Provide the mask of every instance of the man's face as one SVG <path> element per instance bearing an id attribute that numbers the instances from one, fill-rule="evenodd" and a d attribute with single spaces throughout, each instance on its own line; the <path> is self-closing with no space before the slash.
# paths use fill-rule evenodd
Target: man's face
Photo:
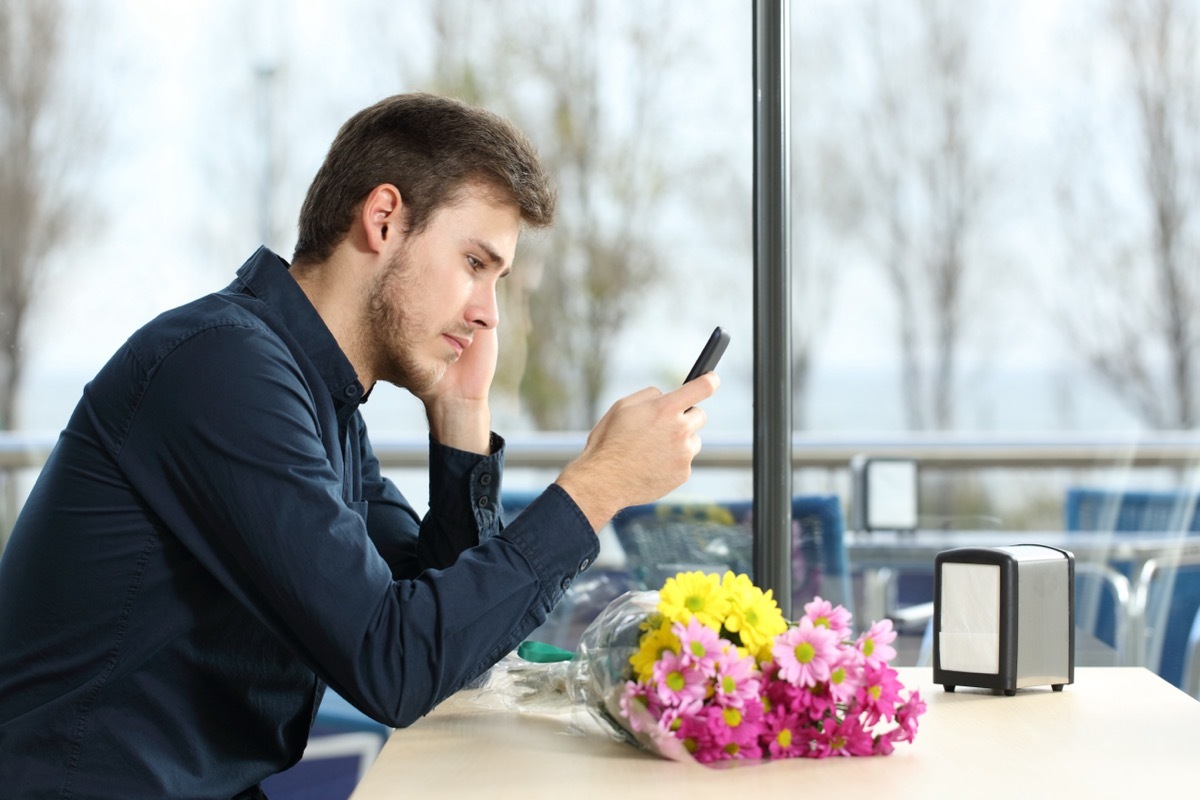
<path id="1" fill-rule="evenodd" d="M 520 229 L 519 211 L 512 205 L 497 203 L 482 191 L 468 190 L 458 202 L 435 211 L 422 233 L 406 237 L 369 289 L 364 337 L 377 377 L 420 395 L 436 384 L 481 328 L 495 328 L 499 322 L 496 295 L 496 282 L 510 270 Z"/>

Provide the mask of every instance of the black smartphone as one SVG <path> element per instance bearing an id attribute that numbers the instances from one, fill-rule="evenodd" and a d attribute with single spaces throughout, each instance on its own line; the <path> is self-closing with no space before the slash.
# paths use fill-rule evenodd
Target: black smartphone
<path id="1" fill-rule="evenodd" d="M 730 339 L 730 335 L 718 326 L 714 330 L 688 375 L 684 381 L 686 383 L 714 369 L 725 351 Z"/>

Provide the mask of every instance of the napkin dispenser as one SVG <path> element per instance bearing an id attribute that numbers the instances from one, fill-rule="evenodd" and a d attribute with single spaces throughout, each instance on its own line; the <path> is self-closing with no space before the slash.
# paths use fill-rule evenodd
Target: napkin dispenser
<path id="1" fill-rule="evenodd" d="M 941 552 L 936 556 L 933 631 L 933 680 L 952 693 L 958 685 L 1001 690 L 1010 697 L 1020 688 L 1049 684 L 1055 692 L 1073 682 L 1074 660 L 1073 554 L 1061 549 L 1042 545 L 1026 544 L 991 548 L 964 547 Z"/>

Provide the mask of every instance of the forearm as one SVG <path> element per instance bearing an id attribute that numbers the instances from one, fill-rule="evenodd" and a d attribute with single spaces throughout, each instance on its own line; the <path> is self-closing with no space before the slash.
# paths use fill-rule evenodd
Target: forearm
<path id="1" fill-rule="evenodd" d="M 467 452 L 483 455 L 491 455 L 491 432 L 490 409 L 485 401 L 459 401 L 443 399 L 425 404 L 432 439 L 443 445 Z"/>
<path id="2" fill-rule="evenodd" d="M 599 531 L 624 506 L 612 490 L 612 482 L 606 479 L 602 469 L 590 467 L 585 463 L 577 461 L 567 466 L 555 481 L 572 499 L 586 518 L 594 531 Z"/>

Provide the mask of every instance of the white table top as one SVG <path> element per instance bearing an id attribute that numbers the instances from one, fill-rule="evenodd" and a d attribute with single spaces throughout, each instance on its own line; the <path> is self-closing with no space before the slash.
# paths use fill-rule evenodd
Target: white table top
<path id="1" fill-rule="evenodd" d="M 460 692 L 416 724 L 393 734 L 351 800 L 425 797 L 603 799 L 663 798 L 838 797 L 938 798 L 943 797 L 1110 797 L 1133 798 L 1193 794 L 1200 780 L 1200 703 L 1143 668 L 1077 668 L 1074 683 L 1058 693 L 1045 686 L 1021 690 L 1011 697 L 965 686 L 950 694 L 933 683 L 930 668 L 899 668 L 904 686 L 919 689 L 928 706 L 914 744 L 899 744 L 892 756 L 786 760 L 722 770 L 666 761 L 610 739 L 584 712 L 558 715 L 519 713 L 474 692 Z"/>

